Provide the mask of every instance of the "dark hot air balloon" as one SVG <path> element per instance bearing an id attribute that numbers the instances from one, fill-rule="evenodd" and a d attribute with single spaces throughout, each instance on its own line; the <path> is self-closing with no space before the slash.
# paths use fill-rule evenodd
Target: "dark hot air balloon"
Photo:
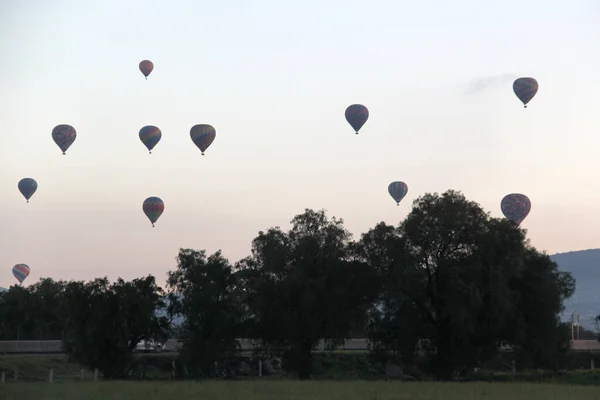
<path id="1" fill-rule="evenodd" d="M 142 72 L 146 79 L 153 70 L 153 66 L 154 67 L 152 62 L 148 60 L 144 60 L 139 63 L 139 70 Z"/>
<path id="2" fill-rule="evenodd" d="M 53 128 L 52 133 L 52 137 L 55 142 L 62 151 L 62 154 L 65 155 L 68 148 L 72 145 L 75 140 L 77 135 L 75 130 L 72 126 L 65 124 L 61 124 Z"/>
<path id="3" fill-rule="evenodd" d="M 518 225 L 526 218 L 529 213 L 531 209 L 531 203 L 529 198 L 523 194 L 513 193 L 507 195 L 502 199 L 501 204 L 501 209 L 506 218 L 510 221 Z"/>
<path id="4" fill-rule="evenodd" d="M 148 197 L 143 203 L 143 211 L 150 221 L 153 227 L 156 222 L 163 212 L 164 210 L 164 203 L 160 198 L 156 197 Z"/>
<path id="5" fill-rule="evenodd" d="M 532 99 L 536 94 L 538 90 L 538 83 L 535 78 L 527 77 L 523 77 L 515 80 L 513 84 L 513 90 L 515 94 L 523 103 L 525 108 L 527 108 L 527 105 Z"/>
<path id="6" fill-rule="evenodd" d="M 398 206 L 401 201 L 406 195 L 408 191 L 408 187 L 407 187 L 406 183 L 405 183 L 401 181 L 395 181 L 391 183 L 390 183 L 388 187 L 388 191 L 391 197 L 396 201 Z"/>
<path id="7" fill-rule="evenodd" d="M 161 131 L 158 127 L 149 125 L 151 126 L 145 126 L 140 129 L 139 133 L 139 137 L 142 142 L 147 148 L 151 155 L 151 151 L 161 139 L 162 135 Z"/>
<path id="8" fill-rule="evenodd" d="M 216 132 L 214 128 L 210 125 L 204 124 L 197 124 L 192 127 L 190 131 L 190 136 L 195 145 L 201 150 L 201 154 L 203 155 L 207 148 L 211 145 L 214 140 L 216 136 Z"/>
<path id="9" fill-rule="evenodd" d="M 12 268 L 12 272 L 14 276 L 19 282 L 20 284 L 29 276 L 30 272 L 30 268 L 28 265 L 24 264 L 17 264 Z"/>
<path id="10" fill-rule="evenodd" d="M 23 178 L 25 179 L 21 179 L 18 183 L 18 188 L 22 195 L 26 198 L 28 204 L 29 200 L 36 191 L 38 186 L 36 181 L 34 179 L 30 178 Z"/>
<path id="11" fill-rule="evenodd" d="M 357 135 L 359 131 L 369 118 L 369 112 L 367 108 L 363 105 L 359 104 L 353 104 L 348 107 L 345 112 L 345 117 L 347 121 L 352 127 L 355 131 Z"/>

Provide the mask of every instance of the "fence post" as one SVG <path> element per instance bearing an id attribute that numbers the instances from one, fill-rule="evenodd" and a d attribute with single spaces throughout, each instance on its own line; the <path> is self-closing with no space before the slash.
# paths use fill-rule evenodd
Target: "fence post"
<path id="1" fill-rule="evenodd" d="M 591 358 L 590 367 L 592 371 L 595 370 L 595 360 L 593 357 Z"/>
<path id="2" fill-rule="evenodd" d="M 262 367 L 263 367 L 262 363 L 262 359 L 259 359 L 259 366 L 258 364 L 259 370 L 259 377 L 262 377 Z"/>
<path id="3" fill-rule="evenodd" d="M 17 381 L 18 379 L 18 367 L 14 367 L 14 372 L 13 377 L 14 381 Z"/>
<path id="4" fill-rule="evenodd" d="M 4 384 L 5 383 L 5 379 L 6 375 L 5 371 L 1 371 L 3 372 L 0 372 L 0 384 Z"/>
<path id="5" fill-rule="evenodd" d="M 49 383 L 51 384 L 53 383 L 54 373 L 53 369 L 50 369 L 49 372 Z"/>
<path id="6" fill-rule="evenodd" d="M 96 381 L 98 380 L 98 369 L 96 368 L 94 369 L 93 380 Z"/>
<path id="7" fill-rule="evenodd" d="M 83 367 L 80 371 L 80 379 L 83 380 L 84 378 L 84 371 Z"/>

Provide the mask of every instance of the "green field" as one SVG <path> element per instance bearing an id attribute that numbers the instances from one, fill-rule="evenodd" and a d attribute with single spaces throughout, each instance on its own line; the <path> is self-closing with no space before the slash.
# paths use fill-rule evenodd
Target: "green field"
<path id="1" fill-rule="evenodd" d="M 81 367 L 76 363 L 70 362 L 68 357 L 57 355 L 55 356 L 0 356 L 0 372 L 4 371 L 7 382 L 13 383 L 15 370 L 18 371 L 18 382 L 48 382 L 49 370 L 53 370 L 53 378 L 56 383 L 72 382 L 81 380 Z M 540 371 L 525 371 L 512 375 L 509 370 L 500 368 L 505 362 L 490 366 L 490 368 L 468 376 L 466 380 L 492 382 L 521 382 L 552 383 L 600 386 L 600 368 L 593 371 L 584 367 L 590 363 L 585 357 L 581 362 L 573 363 L 569 370 L 555 373 Z M 374 381 L 386 379 L 386 373 L 370 363 L 367 353 L 315 353 L 313 363 L 313 381 Z M 171 380 L 173 376 L 173 362 L 177 356 L 172 354 L 150 354 L 135 356 L 130 376 L 131 380 Z M 258 380 L 258 364 L 247 359 L 246 367 L 239 370 L 236 376 L 240 379 Z M 263 379 L 288 379 L 294 376 L 279 370 L 270 370 L 263 368 Z M 408 371 L 415 380 L 429 380 L 428 376 L 416 371 Z M 83 380 L 90 381 L 93 375 L 92 371 L 83 370 Z M 582 354 L 578 356 L 591 356 Z M 101 372 L 98 377 L 102 379 Z"/>
<path id="2" fill-rule="evenodd" d="M 236 382 L 163 382 L 104 382 L 62 383 L 51 385 L 47 383 L 8 383 L 0 388 L 0 400 L 21 400 L 25 399 L 48 400 L 156 400 L 174 399 L 181 400 L 189 399 L 259 400 L 304 400 L 313 399 L 342 400 L 398 400 L 402 399 L 419 400 L 439 399 L 450 400 L 479 400 L 483 399 L 496 400 L 525 400 L 582 399 L 591 400 L 600 399 L 600 390 L 596 387 L 542 384 L 454 383 L 342 382 L 244 381 Z"/>

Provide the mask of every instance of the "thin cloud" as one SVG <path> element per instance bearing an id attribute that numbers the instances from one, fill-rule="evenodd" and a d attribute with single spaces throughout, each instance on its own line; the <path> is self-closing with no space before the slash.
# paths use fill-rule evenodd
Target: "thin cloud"
<path id="1" fill-rule="evenodd" d="M 505 84 L 513 81 L 518 77 L 514 74 L 504 74 L 495 76 L 485 77 L 473 80 L 466 89 L 465 94 L 470 95 L 479 93 L 487 89 Z"/>

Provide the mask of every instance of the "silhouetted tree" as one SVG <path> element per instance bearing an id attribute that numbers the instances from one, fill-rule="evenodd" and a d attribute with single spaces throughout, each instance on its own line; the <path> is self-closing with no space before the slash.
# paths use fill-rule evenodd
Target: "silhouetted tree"
<path id="1" fill-rule="evenodd" d="M 532 344 L 523 338 L 536 324 L 524 323 L 538 307 L 538 324 L 557 333 L 549 340 L 557 351 L 561 350 L 564 342 L 561 336 L 557 315 L 564 299 L 571 291 L 568 274 L 555 274 L 545 271 L 537 278 L 534 270 L 552 271 L 545 258 L 527 244 L 524 231 L 513 226 L 508 221 L 491 218 L 479 205 L 466 199 L 459 192 L 449 191 L 442 194 L 427 194 L 415 200 L 413 209 L 397 229 L 381 224 L 363 236 L 356 253 L 363 260 L 372 264 L 380 277 L 381 292 L 379 305 L 371 311 L 370 337 L 376 350 L 381 347 L 409 363 L 417 345 L 429 354 L 432 367 L 439 379 L 450 379 L 456 373 L 477 365 L 495 354 L 501 344 L 508 342 L 530 350 Z"/>
<path id="2" fill-rule="evenodd" d="M 520 276 L 514 283 L 518 295 L 514 296 L 517 306 L 516 318 L 510 325 L 511 338 L 510 343 L 514 346 L 517 353 L 517 367 L 521 369 L 540 368 L 557 370 L 564 361 L 569 348 L 571 335 L 569 324 L 561 323 L 559 317 L 564 308 L 563 301 L 575 292 L 575 282 L 570 273 L 558 271 L 558 266 L 546 254 L 542 254 L 532 249 L 528 249 Z"/>
<path id="3" fill-rule="evenodd" d="M 366 311 L 377 295 L 374 274 L 368 265 L 351 259 L 349 249 L 351 234 L 344 228 L 342 220 L 334 218 L 328 219 L 324 211 L 307 210 L 290 221 L 293 226 L 289 232 L 284 232 L 278 227 L 259 233 L 252 243 L 252 256 L 239 263 L 240 275 L 244 283 L 245 298 L 249 308 L 249 314 L 253 321 L 251 336 L 259 339 L 261 347 L 283 352 L 284 363 L 293 371 L 297 371 L 300 379 L 309 379 L 312 371 L 312 352 L 322 338 L 332 346 L 342 343 L 354 325 L 365 319 Z"/>
<path id="4" fill-rule="evenodd" d="M 136 345 L 142 340 L 164 340 L 167 334 L 168 322 L 165 317 L 156 317 L 156 310 L 164 306 L 162 289 L 157 286 L 153 275 L 128 282 L 121 279 L 111 285 L 106 278 L 98 278 L 87 283 L 81 282 L 69 282 L 65 288 L 66 301 L 62 313 L 65 317 L 65 335 L 63 341 L 66 352 L 76 361 L 87 368 L 98 368 L 103 374 L 105 379 L 114 379 L 126 377 Z"/>
<path id="5" fill-rule="evenodd" d="M 213 377 L 217 375 L 229 359 L 237 354 L 239 345 L 236 340 L 242 333 L 240 329 L 243 317 L 243 310 L 236 293 L 236 279 L 229 261 L 218 252 L 207 258 L 204 251 L 196 251 L 188 249 L 181 249 L 178 256 L 178 268 L 174 271 L 169 272 L 168 280 L 169 296 L 169 312 L 174 315 L 181 315 L 184 319 L 181 331 L 183 346 L 180 359 L 190 367 L 194 375 Z"/>
<path id="6" fill-rule="evenodd" d="M 39 329 L 33 313 L 34 309 L 34 302 L 32 293 L 25 287 L 15 285 L 10 287 L 9 290 L 1 294 L 0 310 L 1 318 L 2 340 L 33 340 L 38 338 L 39 333 Z"/>

